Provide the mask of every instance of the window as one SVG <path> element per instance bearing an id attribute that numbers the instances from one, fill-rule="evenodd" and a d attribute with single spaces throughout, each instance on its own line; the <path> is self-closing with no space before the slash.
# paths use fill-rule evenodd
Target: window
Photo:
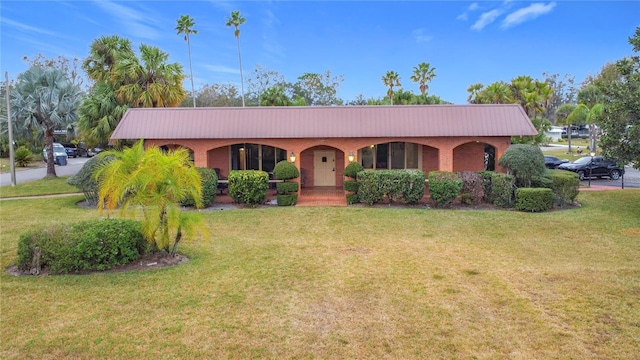
<path id="1" fill-rule="evenodd" d="M 260 170 L 268 172 L 272 172 L 277 162 L 284 160 L 286 160 L 286 152 L 284 149 L 276 148 L 271 146 L 255 144 L 236 144 L 231 146 L 231 170 Z"/>
<path id="2" fill-rule="evenodd" d="M 414 143 L 396 142 L 373 145 L 359 150 L 359 158 L 362 166 L 366 169 L 419 169 L 421 146 Z"/>

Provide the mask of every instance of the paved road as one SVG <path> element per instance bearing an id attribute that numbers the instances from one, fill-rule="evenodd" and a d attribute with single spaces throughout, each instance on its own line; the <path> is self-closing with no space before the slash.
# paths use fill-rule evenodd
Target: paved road
<path id="1" fill-rule="evenodd" d="M 77 173 L 88 159 L 89 158 L 69 158 L 66 166 L 61 166 L 55 165 L 56 173 L 59 176 L 69 176 Z M 19 183 L 41 179 L 46 176 L 46 166 L 41 168 L 33 169 L 16 171 L 16 183 Z M 0 174 L 0 186 L 11 185 L 11 173 L 6 173 Z"/>
<path id="2" fill-rule="evenodd" d="M 625 166 L 625 173 L 622 179 L 616 180 L 610 180 L 606 178 L 600 179 L 592 179 L 590 184 L 604 186 L 608 186 L 620 188 L 622 187 L 622 183 L 624 180 L 624 188 L 640 188 L 640 171 L 630 166 Z M 581 182 L 581 184 L 586 185 L 590 182 L 587 180 Z"/>

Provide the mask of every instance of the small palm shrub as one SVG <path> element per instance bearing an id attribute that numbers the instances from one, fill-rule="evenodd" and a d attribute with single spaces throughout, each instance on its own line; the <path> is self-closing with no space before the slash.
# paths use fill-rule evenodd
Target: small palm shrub
<path id="1" fill-rule="evenodd" d="M 30 150 L 26 147 L 25 146 L 21 146 L 15 151 L 14 155 L 15 163 L 18 167 L 27 167 L 33 160 L 33 155 Z"/>
<path id="2" fill-rule="evenodd" d="M 18 246 L 18 267 L 22 270 L 29 270 L 36 265 L 32 262 L 37 248 L 40 252 L 39 260 L 39 266 L 48 269 L 52 274 L 69 273 L 90 270 L 106 270 L 136 260 L 148 250 L 148 244 L 143 234 L 141 225 L 138 221 L 106 219 L 107 220 L 90 220 L 70 225 L 61 224 L 41 229 L 32 230 L 21 234 Z"/>

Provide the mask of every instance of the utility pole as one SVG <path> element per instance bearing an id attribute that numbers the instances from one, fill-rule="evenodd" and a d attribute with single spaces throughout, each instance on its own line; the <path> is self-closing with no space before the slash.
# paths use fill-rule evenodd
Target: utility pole
<path id="1" fill-rule="evenodd" d="M 16 185 L 15 162 L 14 150 L 13 133 L 11 115 L 10 103 L 9 86 L 8 73 L 6 70 L 5 75 L 5 84 L 7 107 L 7 121 L 9 141 L 10 164 L 11 180 L 11 185 L 15 187 Z"/>

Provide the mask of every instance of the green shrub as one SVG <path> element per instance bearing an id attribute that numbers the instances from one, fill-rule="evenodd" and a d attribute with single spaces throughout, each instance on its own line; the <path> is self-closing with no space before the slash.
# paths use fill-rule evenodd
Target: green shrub
<path id="1" fill-rule="evenodd" d="M 140 257 L 147 249 L 148 244 L 143 235 L 140 223 L 136 221 L 107 219 L 108 220 L 93 220 L 85 221 L 71 225 L 58 225 L 42 230 L 34 230 L 21 234 L 18 246 L 18 267 L 23 270 L 29 270 L 32 266 L 32 260 L 35 247 L 39 248 L 41 252 L 40 265 L 54 274 L 67 273 L 90 270 L 106 270 L 118 265 L 126 264 Z"/>
<path id="2" fill-rule="evenodd" d="M 515 176 L 517 187 L 531 187 L 532 178 L 535 176 L 544 176 L 546 168 L 544 162 L 544 156 L 538 146 L 529 144 L 513 144 L 504 152 L 499 161 L 499 165 L 507 168 L 508 173 Z"/>
<path id="3" fill-rule="evenodd" d="M 112 160 L 113 160 L 113 156 L 103 157 L 95 156 L 88 160 L 87 160 L 78 173 L 67 180 L 68 184 L 78 187 L 83 193 L 88 204 L 92 206 L 97 206 L 97 202 L 99 189 L 99 182 L 94 178 L 93 174 L 98 167 L 102 166 Z"/>
<path id="4" fill-rule="evenodd" d="M 407 204 L 411 204 L 419 202 L 424 195 L 425 187 L 424 173 L 419 170 L 365 170 L 357 174 L 359 200 L 370 205 L 380 202 L 387 196 L 390 201 L 400 201 Z"/>
<path id="5" fill-rule="evenodd" d="M 464 171 L 466 172 L 460 172 L 459 175 L 462 181 L 462 188 L 460 194 L 461 198 L 461 202 L 469 205 L 481 203 L 485 196 L 484 180 L 481 175 L 476 172 Z"/>
<path id="6" fill-rule="evenodd" d="M 491 179 L 491 190 L 490 192 L 492 201 L 495 205 L 503 207 L 509 207 L 513 206 L 514 196 L 515 183 L 515 179 L 512 175 L 500 173 L 493 173 Z"/>
<path id="7" fill-rule="evenodd" d="M 552 186 L 552 181 L 550 176 L 546 171 L 544 175 L 545 176 L 533 176 L 531 180 L 531 187 L 534 188 L 551 188 Z"/>
<path id="8" fill-rule="evenodd" d="M 548 172 L 552 183 L 550 187 L 552 189 L 554 196 L 554 204 L 561 207 L 564 207 L 574 202 L 579 192 L 579 188 L 580 182 L 578 174 L 571 171 L 561 170 L 549 170 Z"/>
<path id="9" fill-rule="evenodd" d="M 217 175 L 214 169 L 210 168 L 202 168 L 198 167 L 196 169 L 200 175 L 201 179 L 202 189 L 202 193 L 201 198 L 202 202 L 202 206 L 206 208 L 214 201 L 217 191 L 218 180 Z M 186 206 L 194 207 L 195 203 L 194 199 L 190 198 L 182 200 L 181 205 Z"/>
<path id="10" fill-rule="evenodd" d="M 236 203 L 252 205 L 253 206 L 263 204 L 266 198 L 269 179 L 267 172 L 256 170 L 231 170 L 228 178 L 229 184 L 229 194 Z"/>
<path id="11" fill-rule="evenodd" d="M 277 191 L 278 194 L 282 194 L 297 193 L 299 189 L 299 184 L 296 182 L 279 182 L 281 183 L 276 183 L 276 187 Z"/>
<path id="12" fill-rule="evenodd" d="M 350 192 L 356 193 L 358 190 L 358 183 L 357 181 L 349 180 L 345 180 L 344 183 L 344 190 Z"/>
<path id="13" fill-rule="evenodd" d="M 296 194 L 278 194 L 276 197 L 278 206 L 292 206 L 296 204 L 297 202 L 298 195 Z"/>
<path id="14" fill-rule="evenodd" d="M 520 211 L 535 212 L 543 212 L 549 210 L 553 206 L 554 196 L 552 190 L 548 188 L 518 188 L 516 191 L 516 201 L 515 208 Z"/>
<path id="15" fill-rule="evenodd" d="M 33 160 L 33 155 L 30 150 L 26 147 L 25 146 L 21 146 L 15 151 L 14 156 L 15 164 L 19 167 L 26 167 L 30 165 L 30 164 Z"/>
<path id="16" fill-rule="evenodd" d="M 491 180 L 494 173 L 493 171 L 481 171 L 477 173 L 481 176 L 484 190 L 484 195 L 483 200 L 486 202 L 492 203 L 493 202 L 491 192 L 492 185 L 491 184 Z"/>
<path id="17" fill-rule="evenodd" d="M 352 162 L 346 166 L 344 170 L 344 175 L 351 178 L 356 179 L 358 173 L 364 170 L 363 166 L 360 163 L 356 162 Z"/>
<path id="18" fill-rule="evenodd" d="M 441 206 L 449 204 L 458 196 L 462 188 L 463 184 L 462 180 L 458 174 L 456 173 L 444 171 L 431 171 L 428 176 L 429 182 L 429 190 L 430 198 L 435 202 L 437 206 Z"/>
<path id="19" fill-rule="evenodd" d="M 353 205 L 351 204 L 359 203 L 359 195 L 356 193 L 349 193 L 347 194 L 346 195 L 346 200 L 348 205 Z"/>
<path id="20" fill-rule="evenodd" d="M 299 177 L 300 173 L 298 169 L 294 163 L 289 162 L 284 159 L 276 164 L 273 170 L 274 177 L 277 179 L 284 180 L 294 179 Z"/>

